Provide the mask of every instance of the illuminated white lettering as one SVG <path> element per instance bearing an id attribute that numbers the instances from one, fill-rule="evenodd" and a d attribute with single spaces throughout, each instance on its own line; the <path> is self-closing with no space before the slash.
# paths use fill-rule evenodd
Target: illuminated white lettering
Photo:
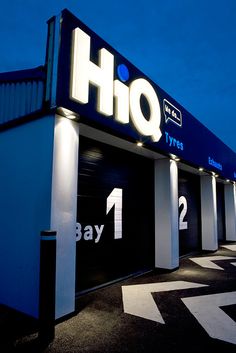
<path id="1" fill-rule="evenodd" d="M 164 107 L 165 111 L 169 114 L 171 114 L 171 110 L 165 103 Z"/>
<path id="2" fill-rule="evenodd" d="M 162 135 L 160 130 L 161 114 L 160 106 L 159 101 L 155 92 L 155 91 L 150 83 L 144 79 L 139 79 L 135 80 L 131 83 L 130 88 L 130 110 L 132 119 L 135 126 L 138 131 L 142 134 L 146 136 L 151 136 L 154 142 L 158 141 Z M 148 121 L 144 116 L 141 109 L 140 102 L 141 95 L 144 95 L 146 98 L 150 108 L 150 117 Z"/>
<path id="3" fill-rule="evenodd" d="M 129 123 L 129 87 L 124 84 L 118 80 L 114 80 L 114 95 L 116 99 L 115 110 L 115 119 L 120 122 L 123 123 Z"/>
<path id="4" fill-rule="evenodd" d="M 154 142 L 158 142 L 162 135 L 160 128 L 161 118 L 161 111 L 159 101 L 156 93 L 153 87 L 147 80 L 140 78 L 135 80 L 128 86 L 117 79 L 114 82 L 114 56 L 107 50 L 103 48 L 98 51 L 99 61 L 97 65 L 90 60 L 91 37 L 79 28 L 73 29 L 72 42 L 71 77 L 70 88 L 70 98 L 75 101 L 84 104 L 89 104 L 89 88 L 91 84 L 97 87 L 97 111 L 102 114 L 108 116 L 113 115 L 113 102 L 115 98 L 115 109 L 114 116 L 115 120 L 121 123 L 128 124 L 130 116 L 137 131 L 142 135 L 151 137 Z M 150 116 L 146 118 L 143 114 L 140 99 L 143 94 L 146 99 L 150 109 Z"/>
<path id="5" fill-rule="evenodd" d="M 176 108 L 173 104 L 168 101 L 169 100 L 164 99 L 163 101 L 165 120 L 166 123 L 170 122 L 170 121 L 181 127 L 182 125 L 182 114 L 180 110 Z"/>
<path id="6" fill-rule="evenodd" d="M 72 69 L 71 74 L 71 87 L 70 94 L 72 99 L 84 104 L 88 103 L 89 99 L 89 82 L 98 88 L 98 101 L 97 110 L 101 113 L 108 116 L 113 115 L 113 93 L 114 61 L 114 57 L 110 52 L 103 48 L 104 49 L 99 50 L 99 65 L 94 64 L 90 59 L 90 37 L 85 32 L 78 28 L 73 31 Z"/>

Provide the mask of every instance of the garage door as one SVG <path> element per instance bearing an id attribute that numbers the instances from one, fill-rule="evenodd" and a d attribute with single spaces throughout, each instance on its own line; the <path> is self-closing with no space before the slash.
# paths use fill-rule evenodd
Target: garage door
<path id="1" fill-rule="evenodd" d="M 154 266 L 154 203 L 153 180 L 153 161 L 126 151 L 82 137 L 80 137 L 79 159 L 78 194 L 77 217 L 77 230 L 76 237 L 77 241 L 76 266 L 76 292 L 90 289 L 140 271 L 144 271 Z"/>
<path id="2" fill-rule="evenodd" d="M 217 218 L 218 234 L 218 238 L 220 242 L 221 242 L 225 241 L 226 237 L 225 232 L 225 216 L 224 197 L 224 184 L 217 182 L 216 186 L 217 194 Z"/>
<path id="3" fill-rule="evenodd" d="M 178 187 L 179 193 L 179 244 L 180 256 L 196 251 L 201 249 L 201 237 L 200 214 L 200 181 L 198 176 L 181 170 L 179 170 L 179 183 Z"/>

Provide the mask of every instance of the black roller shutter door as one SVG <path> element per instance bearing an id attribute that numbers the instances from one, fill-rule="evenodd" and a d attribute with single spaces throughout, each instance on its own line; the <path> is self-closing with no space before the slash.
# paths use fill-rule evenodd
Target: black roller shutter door
<path id="1" fill-rule="evenodd" d="M 220 242 L 224 242 L 226 238 L 225 231 L 225 215 L 224 196 L 224 184 L 217 182 L 216 186 L 217 194 L 217 218 L 218 234 L 218 238 Z"/>
<path id="2" fill-rule="evenodd" d="M 80 137 L 79 159 L 78 194 L 77 225 L 76 283 L 76 292 L 80 292 L 109 282 L 137 272 L 152 268 L 154 264 L 154 203 L 153 180 L 153 161 L 120 149 L 82 137 Z M 115 233 L 115 222 L 117 228 Z"/>
<path id="3" fill-rule="evenodd" d="M 179 182 L 178 186 L 179 198 L 179 246 L 180 256 L 196 251 L 201 249 L 201 234 L 200 211 L 200 183 L 199 176 L 180 170 L 179 171 Z"/>

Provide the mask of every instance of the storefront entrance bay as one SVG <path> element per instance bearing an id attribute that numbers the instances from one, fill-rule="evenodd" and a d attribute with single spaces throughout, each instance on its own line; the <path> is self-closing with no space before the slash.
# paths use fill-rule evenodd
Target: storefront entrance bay
<path id="1" fill-rule="evenodd" d="M 76 293 L 87 290 L 135 273 L 149 269 L 154 267 L 154 210 L 153 161 L 138 155 L 87 138 L 80 137 L 80 149 L 78 185 L 77 230 L 76 271 Z"/>

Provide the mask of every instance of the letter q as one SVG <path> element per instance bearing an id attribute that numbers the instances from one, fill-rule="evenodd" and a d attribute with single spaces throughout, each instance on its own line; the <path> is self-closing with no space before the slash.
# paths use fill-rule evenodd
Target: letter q
<path id="1" fill-rule="evenodd" d="M 154 142 L 158 142 L 162 135 L 160 130 L 161 116 L 161 111 L 159 101 L 155 91 L 151 84 L 146 80 L 141 78 L 133 81 L 130 86 L 130 112 L 132 120 L 138 132 L 145 136 L 151 136 Z M 140 101 L 141 95 L 145 96 L 148 102 L 150 109 L 150 116 L 149 120 L 146 119 L 142 112 L 140 105 Z"/>

